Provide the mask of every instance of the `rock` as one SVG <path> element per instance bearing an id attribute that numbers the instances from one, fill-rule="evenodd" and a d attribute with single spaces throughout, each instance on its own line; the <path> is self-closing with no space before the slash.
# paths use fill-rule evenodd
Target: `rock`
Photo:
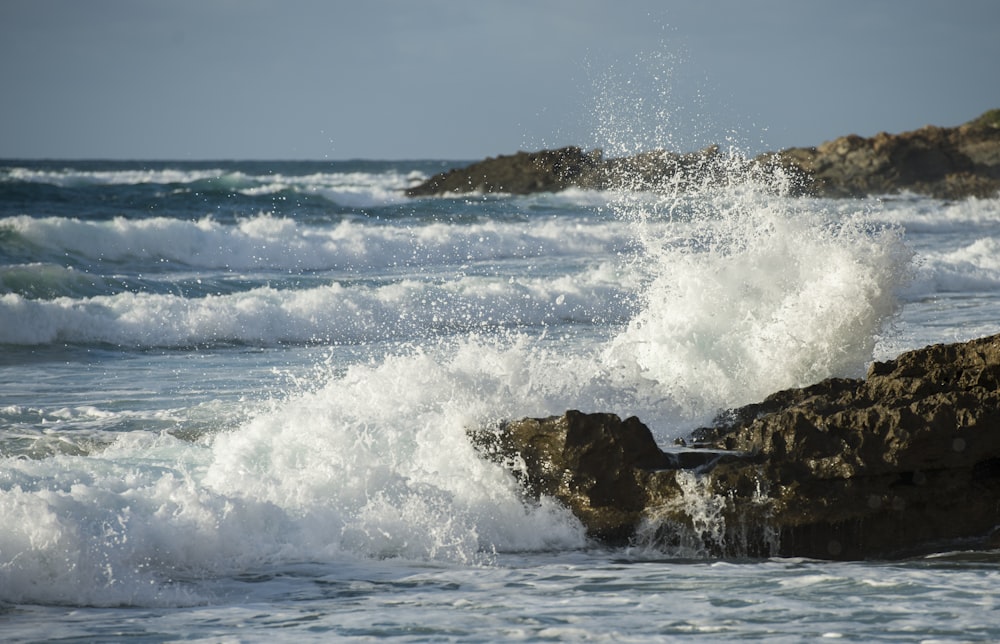
<path id="1" fill-rule="evenodd" d="M 622 420 L 617 415 L 604 413 L 585 414 L 571 409 L 563 415 L 540 419 L 529 418 L 503 423 L 494 428 L 479 428 L 469 432 L 471 440 L 485 456 L 508 467 L 519 481 L 527 498 L 536 501 L 541 494 L 554 497 L 569 507 L 584 524 L 591 536 L 606 543 L 621 545 L 627 543 L 649 510 L 680 496 L 681 492 L 674 479 L 677 470 L 694 471 L 723 460 L 741 460 L 743 456 L 706 450 L 692 450 L 674 454 L 661 451 L 648 428 L 635 417 Z"/>
<path id="2" fill-rule="evenodd" d="M 437 174 L 423 182 L 406 190 L 405 194 L 410 197 L 473 193 L 527 194 L 541 192 L 556 192 L 572 187 L 592 189 L 626 188 L 636 190 L 654 189 L 687 184 L 718 176 L 721 168 L 718 146 L 711 146 L 701 151 L 682 155 L 658 150 L 618 159 L 604 159 L 601 150 L 585 152 L 579 147 L 572 146 L 559 149 L 494 157 L 460 168 Z"/>
<path id="3" fill-rule="evenodd" d="M 519 478 L 527 495 L 536 499 L 543 494 L 559 499 L 584 521 L 592 535 L 607 541 L 617 542 L 627 539 L 648 504 L 648 479 L 657 470 L 668 466 L 669 460 L 658 448 L 650 430 L 634 417 L 623 421 L 613 414 L 586 414 L 569 410 L 564 416 L 541 419 L 528 419 L 502 424 L 495 432 L 481 431 L 472 434 L 474 443 L 496 460 L 507 463 Z M 518 461 L 523 461 L 523 470 L 513 465 Z"/>
<path id="4" fill-rule="evenodd" d="M 587 154 L 577 147 L 568 147 L 556 150 L 545 150 L 533 153 L 519 152 L 515 155 L 492 157 L 465 167 L 437 174 L 426 181 L 405 191 L 407 196 L 414 197 L 473 192 L 522 194 L 560 191 L 572 186 L 590 186 L 594 179 L 594 170 L 601 164 L 601 154 L 598 150 Z"/>
<path id="5" fill-rule="evenodd" d="M 794 192 L 827 197 L 848 197 L 909 191 L 940 198 L 991 197 L 1000 192 L 1000 110 L 992 110 L 972 121 L 956 128 L 927 127 L 897 135 L 882 133 L 868 139 L 852 134 L 813 147 L 795 148 L 762 154 L 749 161 L 735 154 L 723 155 L 716 146 L 684 155 L 657 149 L 627 157 L 605 159 L 600 149 L 585 153 L 579 146 L 500 156 L 438 174 L 404 191 L 410 197 L 471 193 L 498 193 L 523 194 L 560 191 L 569 188 L 672 191 L 748 178 L 767 178 L 777 172 L 792 176 Z"/>
<path id="6" fill-rule="evenodd" d="M 903 555 L 986 540 L 1000 519 L 1000 335 L 960 344 L 937 345 L 904 354 L 892 362 L 873 364 L 865 380 L 831 379 L 806 388 L 777 393 L 762 403 L 729 413 L 715 427 L 694 433 L 695 442 L 717 449 L 733 449 L 752 453 L 762 459 L 761 472 L 768 484 L 773 523 L 781 533 L 781 552 L 801 556 L 850 558 Z"/>
<path id="7" fill-rule="evenodd" d="M 1000 522 L 1000 335 L 963 343 L 932 346 L 872 365 L 865 379 L 830 379 L 808 387 L 778 392 L 760 403 L 727 412 L 712 426 L 692 432 L 693 448 L 660 449 L 639 419 L 571 411 L 560 417 L 521 420 L 469 433 L 482 454 L 507 466 L 519 478 L 528 500 L 545 493 L 568 505 L 594 538 L 614 545 L 641 541 L 705 555 L 736 557 L 789 556 L 841 559 L 894 558 L 958 548 L 996 547 L 995 532 Z"/>
<path id="8" fill-rule="evenodd" d="M 927 127 L 896 135 L 881 133 L 869 138 L 850 135 L 809 148 L 794 148 L 762 156 L 757 159 L 774 162 L 807 178 L 806 191 L 816 195 L 837 197 L 895 193 L 906 191 L 947 199 L 995 196 L 1000 189 L 1000 110 L 992 110 L 975 120 L 955 128 Z"/>

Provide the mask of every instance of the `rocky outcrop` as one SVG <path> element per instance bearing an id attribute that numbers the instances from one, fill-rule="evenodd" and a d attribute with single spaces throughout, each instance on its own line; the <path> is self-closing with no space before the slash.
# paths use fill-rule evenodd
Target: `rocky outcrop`
<path id="1" fill-rule="evenodd" d="M 713 426 L 694 431 L 690 446 L 660 450 L 648 429 L 637 419 L 572 411 L 558 417 L 520 420 L 469 432 L 482 454 L 507 466 L 518 477 L 528 500 L 546 494 L 569 506 L 594 538 L 613 544 L 641 541 L 691 554 L 738 557 L 789 556 L 842 559 L 892 558 L 956 548 L 997 547 L 994 532 L 1000 522 L 1000 335 L 964 343 L 932 346 L 872 365 L 865 379 L 829 379 L 813 386 L 776 393 L 762 402 L 725 413 Z"/>
<path id="2" fill-rule="evenodd" d="M 884 133 L 868 138 L 853 135 L 841 137 L 816 147 L 788 149 L 775 154 L 762 156 L 757 160 L 774 162 L 807 178 L 805 190 L 818 195 L 836 197 L 895 193 L 906 191 L 949 199 L 972 196 L 985 197 L 995 196 L 1000 189 L 1000 110 L 992 110 L 975 120 L 955 128 L 927 126 L 918 130 L 895 135 Z"/>
<path id="3" fill-rule="evenodd" d="M 990 197 L 1000 192 L 1000 110 L 991 110 L 973 121 L 954 128 L 928 126 L 915 131 L 898 134 L 881 133 L 873 137 L 845 136 L 815 147 L 795 148 L 762 154 L 752 160 L 721 153 L 716 145 L 695 153 L 681 154 L 659 150 L 606 160 L 600 150 L 588 151 L 573 147 L 496 157 L 435 175 L 405 191 L 411 197 L 469 193 L 499 193 L 522 194 L 559 191 L 572 187 L 591 189 L 674 190 L 732 180 L 736 174 L 755 179 L 779 172 L 792 177 L 794 191 L 817 196 L 842 197 L 897 193 L 907 191 L 941 198 Z"/>
<path id="4" fill-rule="evenodd" d="M 627 188 L 632 189 L 656 189 L 679 182 L 702 181 L 705 177 L 716 176 L 720 167 L 718 147 L 714 146 L 698 152 L 684 155 L 659 151 L 647 152 L 624 158 L 605 159 L 600 149 L 587 152 L 578 147 L 572 146 L 559 149 L 494 157 L 460 168 L 437 174 L 425 181 L 406 190 L 407 196 L 414 197 L 469 193 L 493 193 L 526 194 L 541 192 L 556 192 L 572 187 L 591 189 Z"/>
<path id="5" fill-rule="evenodd" d="M 406 195 L 413 197 L 469 192 L 523 194 L 560 191 L 572 186 L 590 186 L 602 161 L 600 152 L 586 153 L 577 147 L 567 147 L 556 150 L 545 150 L 533 153 L 519 152 L 515 155 L 492 157 L 465 167 L 437 174 L 424 182 L 407 190 Z"/>

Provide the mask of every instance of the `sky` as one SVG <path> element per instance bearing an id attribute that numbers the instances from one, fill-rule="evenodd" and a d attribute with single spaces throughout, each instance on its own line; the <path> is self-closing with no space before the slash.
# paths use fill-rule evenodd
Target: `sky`
<path id="1" fill-rule="evenodd" d="M 1000 105 L 1000 3 L 996 0 L 603 0 L 0 0 L 0 158 L 117 159 L 471 159 L 573 144 L 615 155 L 662 147 L 683 153 L 716 143 L 749 153 L 813 145 L 850 133 L 902 132 L 930 124 L 953 127 Z"/>

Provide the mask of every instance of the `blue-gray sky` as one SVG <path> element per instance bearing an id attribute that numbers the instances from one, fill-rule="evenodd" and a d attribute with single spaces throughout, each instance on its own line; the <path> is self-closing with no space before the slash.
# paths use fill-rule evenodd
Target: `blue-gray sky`
<path id="1" fill-rule="evenodd" d="M 820 143 L 840 135 L 906 131 L 927 124 L 956 125 L 1000 105 L 1000 3 L 996 0 L 722 0 L 697 2 L 676 0 L 355 0 L 1 0 L 0 11 L 0 158 L 255 159 L 439 158 L 459 160 L 571 144 L 617 151 L 668 146 L 684 151 L 714 142 L 732 142 L 749 152 Z"/>

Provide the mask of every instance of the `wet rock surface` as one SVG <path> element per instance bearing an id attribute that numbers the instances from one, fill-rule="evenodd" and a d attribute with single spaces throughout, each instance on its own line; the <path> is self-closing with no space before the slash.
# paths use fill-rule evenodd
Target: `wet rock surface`
<path id="1" fill-rule="evenodd" d="M 572 510 L 594 538 L 612 544 L 643 542 L 702 555 L 734 557 L 791 556 L 840 559 L 895 558 L 959 548 L 997 547 L 994 531 L 1000 522 L 1000 335 L 963 343 L 931 346 L 871 367 L 866 379 L 830 379 L 808 387 L 778 392 L 759 403 L 724 413 L 712 426 L 693 431 L 689 447 L 661 451 L 650 432 L 638 419 L 574 411 L 546 419 L 524 419 L 470 432 L 471 439 L 485 456 L 506 466 L 517 476 L 528 500 L 543 494 L 556 498 Z"/>
<path id="2" fill-rule="evenodd" d="M 494 157 L 438 174 L 404 191 L 410 197 L 472 193 L 498 193 L 521 194 L 562 191 L 568 188 L 650 190 L 670 191 L 734 180 L 733 167 L 749 178 L 765 178 L 778 173 L 791 178 L 794 192 L 824 197 L 848 197 L 909 192 L 947 199 L 996 196 L 1000 189 L 1000 110 L 991 110 L 971 122 L 952 128 L 930 126 L 899 134 L 880 133 L 872 137 L 844 136 L 815 147 L 791 148 L 743 160 L 721 152 L 717 146 L 686 154 L 657 150 L 619 158 L 605 158 L 600 150 L 587 151 L 574 147 Z"/>

